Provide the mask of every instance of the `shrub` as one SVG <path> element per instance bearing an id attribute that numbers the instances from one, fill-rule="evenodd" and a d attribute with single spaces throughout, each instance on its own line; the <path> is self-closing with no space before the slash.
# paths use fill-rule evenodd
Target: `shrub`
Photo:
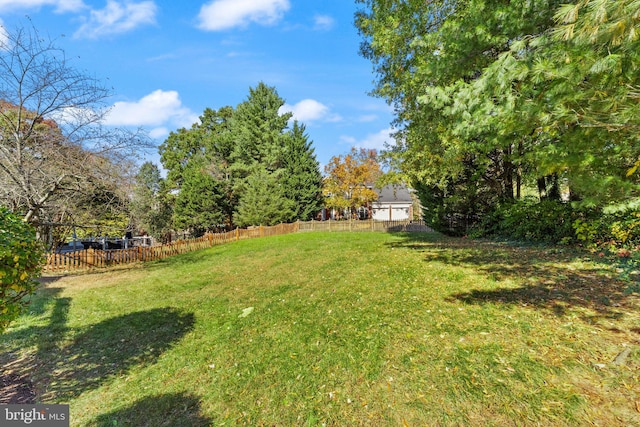
<path id="1" fill-rule="evenodd" d="M 28 296 L 34 293 L 38 284 L 35 280 L 40 274 L 43 260 L 43 248 L 37 239 L 33 228 L 4 208 L 0 206 L 0 333 L 2 333 L 13 320 L 20 315 L 28 303 Z"/>
<path id="2" fill-rule="evenodd" d="M 573 212 L 570 204 L 552 200 L 544 200 L 539 202 L 535 202 L 529 199 L 525 199 L 522 203 L 515 204 L 505 213 L 504 226 L 506 230 L 509 230 L 513 237 L 527 240 L 557 243 L 573 238 L 574 232 L 572 225 L 572 218 Z"/>
<path id="3" fill-rule="evenodd" d="M 554 243 L 566 242 L 574 240 L 573 219 L 575 214 L 569 204 L 552 200 L 539 201 L 533 198 L 529 198 L 512 203 L 499 205 L 491 212 L 485 216 L 473 233 L 476 236 L 497 236 L 517 240 Z"/>
<path id="4" fill-rule="evenodd" d="M 637 248 L 640 244 L 640 211 L 632 210 L 625 210 L 623 211 L 608 213 L 591 213 L 575 220 L 573 225 L 575 230 L 577 239 L 584 244 L 589 247 L 614 251 L 618 248 Z"/>

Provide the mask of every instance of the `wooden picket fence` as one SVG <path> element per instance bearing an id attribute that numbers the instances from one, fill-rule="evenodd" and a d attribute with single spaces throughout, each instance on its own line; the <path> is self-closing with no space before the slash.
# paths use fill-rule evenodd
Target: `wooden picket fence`
<path id="1" fill-rule="evenodd" d="M 299 231 L 331 231 L 342 232 L 371 231 L 396 232 L 427 232 L 434 231 L 423 221 L 409 221 L 403 220 L 389 221 L 367 220 L 352 220 L 348 221 L 340 220 L 329 220 L 325 221 L 316 221 L 300 222 Z"/>
<path id="2" fill-rule="evenodd" d="M 98 250 L 90 249 L 66 253 L 51 253 L 46 256 L 43 272 L 68 272 L 110 267 L 129 264 L 163 259 L 168 257 L 239 240 L 293 233 L 298 230 L 299 223 L 283 224 L 270 227 L 263 226 L 246 229 L 238 229 L 223 233 L 209 233 L 199 238 L 178 241 L 161 245 L 146 247 L 139 246 L 127 249 L 111 250 Z"/>
<path id="3" fill-rule="evenodd" d="M 364 221 L 319 221 L 299 222 L 268 227 L 262 226 L 245 229 L 238 229 L 223 233 L 210 233 L 200 238 L 185 240 L 181 240 L 167 244 L 145 247 L 140 246 L 127 249 L 113 250 L 98 250 L 90 249 L 66 253 L 52 253 L 47 255 L 43 270 L 46 273 L 58 273 L 107 268 L 117 266 L 163 259 L 172 256 L 240 240 L 287 234 L 304 231 L 431 231 L 422 221 L 378 221 L 366 220 Z"/>

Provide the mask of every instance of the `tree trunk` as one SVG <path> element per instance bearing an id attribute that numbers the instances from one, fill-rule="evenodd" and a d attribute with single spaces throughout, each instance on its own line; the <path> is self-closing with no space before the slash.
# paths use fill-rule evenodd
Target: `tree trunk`
<path id="1" fill-rule="evenodd" d="M 503 197 L 508 200 L 514 200 L 514 185 L 513 178 L 515 169 L 514 165 L 511 160 L 512 148 L 510 145 L 504 153 L 503 168 L 504 192 Z"/>
<path id="2" fill-rule="evenodd" d="M 524 154 L 523 151 L 523 145 L 522 141 L 519 141 L 518 146 L 518 164 L 516 172 L 516 196 L 519 201 L 522 195 L 521 196 L 522 178 L 522 159 Z"/>
<path id="3" fill-rule="evenodd" d="M 557 173 L 554 173 L 548 177 L 548 180 L 550 180 L 550 187 L 548 193 L 548 198 L 552 200 L 555 200 L 560 201 L 561 199 L 560 187 L 559 182 L 559 178 Z"/>
<path id="4" fill-rule="evenodd" d="M 539 195 L 540 200 L 543 200 L 547 198 L 546 180 L 545 177 L 540 177 L 538 178 L 537 179 L 537 184 Z"/>

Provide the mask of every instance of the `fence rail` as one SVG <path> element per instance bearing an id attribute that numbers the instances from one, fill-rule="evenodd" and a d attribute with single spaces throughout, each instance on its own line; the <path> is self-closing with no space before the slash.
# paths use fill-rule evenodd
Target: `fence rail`
<path id="1" fill-rule="evenodd" d="M 352 232 L 359 231 L 372 231 L 395 232 L 428 232 L 433 230 L 426 225 L 424 221 L 388 221 L 366 220 L 338 221 L 330 220 L 325 221 L 316 221 L 300 222 L 299 231 L 348 231 Z"/>
<path id="2" fill-rule="evenodd" d="M 406 231 L 411 232 L 432 230 L 421 221 L 378 221 L 368 220 L 360 221 L 353 221 L 319 221 L 299 222 L 268 227 L 263 226 L 246 229 L 238 229 L 223 233 L 211 233 L 199 238 L 186 240 L 181 240 L 167 244 L 148 247 L 135 247 L 127 249 L 113 250 L 98 250 L 90 249 L 61 254 L 57 253 L 47 254 L 43 271 L 53 273 L 78 271 L 102 268 L 163 259 L 168 257 L 239 240 L 287 234 L 298 232 L 319 231 L 385 231 L 389 232 Z"/>

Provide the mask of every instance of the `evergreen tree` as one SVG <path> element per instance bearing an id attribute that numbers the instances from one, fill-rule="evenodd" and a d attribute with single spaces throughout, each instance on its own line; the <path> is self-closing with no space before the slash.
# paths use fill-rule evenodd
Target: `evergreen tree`
<path id="1" fill-rule="evenodd" d="M 523 188 L 538 189 L 540 199 L 561 199 L 560 184 L 571 198 L 589 206 L 628 201 L 640 194 L 638 170 L 640 154 L 637 132 L 639 74 L 637 25 L 638 2 L 631 0 L 580 0 L 571 5 L 555 0 L 533 0 L 525 2 L 506 2 L 498 0 L 438 1 L 358 0 L 364 7 L 357 15 L 357 25 L 364 38 L 362 54 L 371 59 L 379 78 L 374 92 L 395 105 L 397 114 L 397 147 L 388 153 L 413 185 L 431 193 L 427 198 L 441 222 L 471 212 L 481 215 L 524 196 Z"/>
<path id="2" fill-rule="evenodd" d="M 444 188 L 453 180 L 458 182 L 470 173 L 464 169 L 472 165 L 476 170 L 470 175 L 481 180 L 475 184 L 502 199 L 514 199 L 513 184 L 522 161 L 517 145 L 527 142 L 512 133 L 498 131 L 499 116 L 511 100 L 508 91 L 494 97 L 469 96 L 454 103 L 452 94 L 462 92 L 482 76 L 483 70 L 492 64 L 517 41 L 545 31 L 553 26 L 554 9 L 560 4 L 561 0 L 534 0 L 527 2 L 507 2 L 496 0 L 472 0 L 461 2 L 442 0 L 427 2 L 410 2 L 391 0 L 357 0 L 367 8 L 358 13 L 357 25 L 364 38 L 361 53 L 372 61 L 379 78 L 375 93 L 395 105 L 398 116 L 398 126 L 405 125 L 397 137 L 399 144 L 392 154 L 399 157 L 409 181 Z M 532 122 L 511 116 L 507 122 L 529 127 Z M 520 135 L 531 135 L 535 127 L 521 130 Z M 500 105 L 489 105 L 496 99 Z M 469 112 L 470 108 L 475 108 L 475 114 Z"/>
<path id="3" fill-rule="evenodd" d="M 194 123 L 190 129 L 182 128 L 170 133 L 164 143 L 160 145 L 159 150 L 162 165 L 167 171 L 167 179 L 171 188 L 179 189 L 183 181 L 183 171 L 189 167 L 192 158 L 205 159 L 210 163 L 215 164 L 222 175 L 228 175 L 229 158 L 233 145 L 231 134 L 232 120 L 234 109 L 227 106 L 216 110 L 206 108 L 199 119 L 199 123 Z"/>
<path id="4" fill-rule="evenodd" d="M 281 163 L 287 125 L 288 121 L 291 117 L 291 113 L 280 114 L 279 111 L 285 102 L 278 94 L 275 88 L 260 82 L 256 88 L 250 88 L 248 98 L 237 106 L 233 119 L 233 150 L 230 156 L 233 170 L 237 178 L 242 179 L 250 175 L 257 164 L 269 172 L 273 172 L 282 167 Z"/>
<path id="5" fill-rule="evenodd" d="M 175 202 L 173 221 L 176 229 L 189 230 L 195 236 L 200 236 L 209 231 L 215 231 L 225 228 L 228 223 L 228 215 L 229 209 L 227 205 L 226 188 L 225 183 L 217 179 L 209 168 L 210 166 L 203 158 L 191 160 L 189 165 L 183 172 L 183 183 Z"/>
<path id="6" fill-rule="evenodd" d="M 312 144 L 305 132 L 305 126 L 294 121 L 292 128 L 285 139 L 282 161 L 283 166 L 280 181 L 287 198 L 293 202 L 294 208 L 293 217 L 288 220 L 300 220 L 305 221 L 313 219 L 323 206 L 322 188 L 323 182 Z"/>
<path id="7" fill-rule="evenodd" d="M 167 138 L 159 147 L 160 160 L 162 165 L 167 171 L 167 178 L 169 186 L 175 189 L 180 188 L 183 182 L 183 174 L 193 156 L 204 155 L 205 149 L 198 125 L 194 124 L 191 129 L 181 128 L 174 132 L 171 132 Z"/>
<path id="8" fill-rule="evenodd" d="M 270 173 L 264 168 L 258 168 L 247 178 L 243 195 L 234 218 L 235 223 L 240 227 L 255 225 L 265 225 L 269 226 L 288 221 L 292 218 L 295 212 L 295 203 L 284 194 L 284 189 L 278 179 L 276 174 Z"/>

